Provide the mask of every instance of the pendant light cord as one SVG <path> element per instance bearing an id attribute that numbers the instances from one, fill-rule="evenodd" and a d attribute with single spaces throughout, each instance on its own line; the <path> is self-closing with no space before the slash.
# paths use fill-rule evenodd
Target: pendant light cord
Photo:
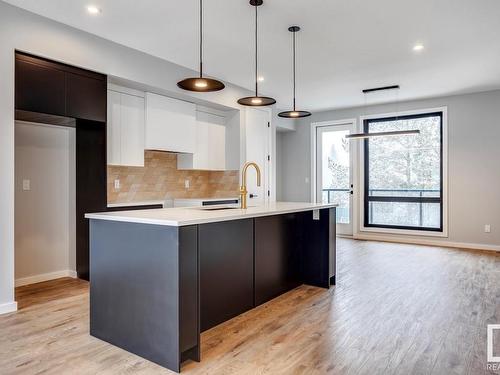
<path id="1" fill-rule="evenodd" d="M 200 61 L 200 78 L 204 77 L 203 76 L 203 29 L 203 0 L 200 0 L 200 10 L 199 8 L 200 14 Z"/>
<path id="2" fill-rule="evenodd" d="M 255 6 L 255 96 L 258 97 L 258 6 Z"/>
<path id="3" fill-rule="evenodd" d="M 302 118 L 312 116 L 311 112 L 305 111 L 300 111 L 302 110 L 297 111 L 296 106 L 296 76 L 297 66 L 296 59 L 297 61 L 296 54 L 296 50 L 297 38 L 296 34 L 301 30 L 300 26 L 296 25 L 292 25 L 287 30 L 293 34 L 292 39 L 292 66 L 293 82 L 292 80 L 293 86 L 293 106 L 292 110 L 290 110 L 278 113 L 278 116 L 283 118 L 294 119 Z"/>
<path id="4" fill-rule="evenodd" d="M 296 111 L 296 32 L 293 32 L 293 110 Z"/>

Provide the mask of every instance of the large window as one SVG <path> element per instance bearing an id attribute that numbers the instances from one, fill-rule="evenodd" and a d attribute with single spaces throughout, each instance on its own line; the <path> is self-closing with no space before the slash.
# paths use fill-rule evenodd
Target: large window
<path id="1" fill-rule="evenodd" d="M 383 118 L 372 118 L 364 121 L 364 131 L 369 133 L 402 130 L 419 129 L 421 134 L 415 135 L 384 137 L 375 137 L 365 140 L 365 169 L 364 226 L 369 227 L 433 231 L 443 232 L 443 112 Z"/>

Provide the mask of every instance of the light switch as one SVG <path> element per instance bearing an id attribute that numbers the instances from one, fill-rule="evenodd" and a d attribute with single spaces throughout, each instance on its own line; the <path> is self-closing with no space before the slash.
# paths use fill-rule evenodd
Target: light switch
<path id="1" fill-rule="evenodd" d="M 29 179 L 25 179 L 24 178 L 22 187 L 23 191 L 29 191 L 31 190 L 30 185 L 30 181 Z"/>
<path id="2" fill-rule="evenodd" d="M 120 181 L 119 179 L 115 179 L 114 182 L 114 187 L 116 190 L 120 189 Z"/>

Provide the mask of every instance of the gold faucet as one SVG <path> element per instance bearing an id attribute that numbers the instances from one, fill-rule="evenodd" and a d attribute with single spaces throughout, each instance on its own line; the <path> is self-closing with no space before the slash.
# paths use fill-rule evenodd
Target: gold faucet
<path id="1" fill-rule="evenodd" d="M 246 183 L 246 179 L 247 171 L 250 166 L 252 166 L 256 169 L 257 175 L 257 186 L 261 187 L 261 172 L 259 166 L 254 162 L 248 162 L 244 164 L 242 171 L 242 184 L 240 187 L 240 205 L 241 209 L 247 209 L 247 192 L 248 194 Z"/>

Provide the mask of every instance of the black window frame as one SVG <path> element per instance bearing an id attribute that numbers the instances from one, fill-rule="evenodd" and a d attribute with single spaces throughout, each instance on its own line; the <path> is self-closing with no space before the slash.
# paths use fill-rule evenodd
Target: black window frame
<path id="1" fill-rule="evenodd" d="M 364 119 L 363 124 L 364 132 L 369 134 L 369 127 L 370 123 L 384 122 L 402 120 L 408 120 L 429 117 L 440 117 L 440 197 L 411 197 L 369 196 L 370 187 L 369 182 L 369 139 L 364 139 L 364 227 L 369 228 L 375 228 L 418 231 L 429 232 L 444 232 L 444 203 L 443 194 L 444 174 L 443 159 L 444 155 L 443 150 L 443 137 L 444 131 L 443 127 L 444 111 L 434 111 L 408 115 Z M 439 228 L 427 227 L 377 224 L 370 224 L 369 219 L 369 206 L 370 202 L 397 202 L 420 203 L 440 203 L 440 224 Z"/>

